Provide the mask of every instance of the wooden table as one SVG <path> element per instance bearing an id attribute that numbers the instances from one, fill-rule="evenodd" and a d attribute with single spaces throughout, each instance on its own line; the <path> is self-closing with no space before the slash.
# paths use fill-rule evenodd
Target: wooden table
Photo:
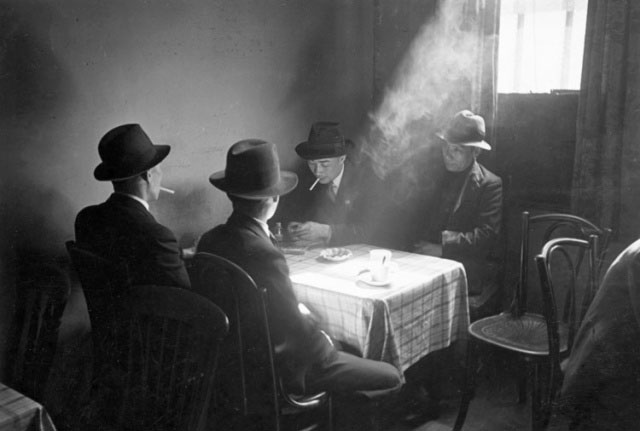
<path id="1" fill-rule="evenodd" d="M 378 287 L 369 285 L 359 280 L 359 273 L 367 267 L 371 246 L 360 244 L 346 247 L 353 252 L 353 258 L 337 263 L 326 261 L 319 257 L 320 250 L 307 250 L 304 255 L 286 255 L 294 290 L 300 302 L 306 305 L 319 320 L 321 328 L 334 338 L 359 349 L 365 358 L 385 361 L 395 365 L 403 372 L 410 366 L 429 353 L 446 347 L 456 340 L 466 338 L 469 318 L 466 275 L 462 264 L 449 260 L 393 250 L 392 262 L 396 268 L 391 274 L 391 283 L 387 286 Z"/>
<path id="2" fill-rule="evenodd" d="M 18 392 L 0 383 L 0 431 L 20 431 L 24 430 L 35 431 L 55 431 L 55 427 L 43 406 Z"/>

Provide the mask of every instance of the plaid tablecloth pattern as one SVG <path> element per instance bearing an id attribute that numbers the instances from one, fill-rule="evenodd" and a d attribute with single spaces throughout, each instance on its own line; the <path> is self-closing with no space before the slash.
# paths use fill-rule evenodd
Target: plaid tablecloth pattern
<path id="1" fill-rule="evenodd" d="M 19 431 L 23 430 L 34 431 L 55 431 L 55 427 L 43 406 L 18 392 L 0 383 L 0 431 Z"/>
<path id="2" fill-rule="evenodd" d="M 307 306 L 319 320 L 321 327 L 335 339 L 347 343 L 360 349 L 364 357 L 391 363 L 403 371 L 429 353 L 449 346 L 454 340 L 466 338 L 469 319 L 466 275 L 463 265 L 454 261 L 399 251 L 393 251 L 391 281 L 388 286 L 377 287 L 369 285 L 359 279 L 359 273 L 368 266 L 370 245 L 359 244 L 345 247 L 353 252 L 353 257 L 343 262 L 335 263 L 322 260 L 319 256 L 321 250 L 309 250 L 303 255 L 286 255 L 290 269 L 290 275 L 298 300 Z"/>

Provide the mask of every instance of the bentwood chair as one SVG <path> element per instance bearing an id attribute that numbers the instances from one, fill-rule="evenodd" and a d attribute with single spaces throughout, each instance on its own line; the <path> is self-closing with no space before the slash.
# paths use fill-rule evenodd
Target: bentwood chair
<path id="1" fill-rule="evenodd" d="M 229 429 L 241 429 L 258 424 L 258 429 L 282 430 L 287 429 L 299 429 L 307 418 L 301 413 L 317 411 L 321 406 L 326 406 L 328 428 L 332 428 L 331 401 L 328 393 L 321 393 L 311 396 L 295 395 L 286 390 L 279 376 L 275 355 L 275 347 L 272 342 L 269 327 L 269 315 L 266 300 L 266 289 L 259 287 L 245 271 L 234 263 L 220 256 L 200 252 L 195 254 L 192 282 L 196 291 L 219 305 L 229 317 L 231 335 L 223 342 L 216 386 L 216 410 L 222 422 L 227 422 Z"/>
<path id="2" fill-rule="evenodd" d="M 14 321 L 14 328 L 12 332 L 11 353 L 11 369 L 9 375 L 9 384 L 14 388 L 29 397 L 41 402 L 45 385 L 48 378 L 56 351 L 60 323 L 70 292 L 70 284 L 67 274 L 57 265 L 45 263 L 37 263 L 27 267 L 18 278 L 17 287 L 16 315 Z"/>
<path id="3" fill-rule="evenodd" d="M 547 335 L 547 326 L 542 291 L 531 288 L 540 283 L 532 283 L 529 279 L 530 250 L 533 237 L 538 236 L 543 244 L 557 237 L 566 237 L 580 239 L 591 243 L 591 252 L 594 257 L 593 269 L 594 277 L 594 285 L 597 285 L 605 258 L 611 233 L 611 229 L 602 229 L 585 219 L 569 214 L 543 214 L 532 216 L 523 211 L 520 250 L 520 264 L 519 279 L 515 289 L 513 302 L 510 311 L 484 318 L 472 323 L 468 328 L 471 336 L 467 357 L 468 361 L 465 388 L 454 430 L 460 430 L 464 423 L 470 402 L 475 390 L 475 377 L 479 344 L 486 344 L 514 354 L 528 372 L 521 374 L 518 384 L 520 403 L 526 402 L 527 376 L 536 372 L 539 356 L 548 356 Z M 534 409 L 532 416 L 533 429 L 539 429 L 538 411 Z M 533 306 L 532 293 L 537 293 L 540 299 L 538 308 Z M 536 378 L 533 379 L 532 395 L 537 396 Z"/>
<path id="4" fill-rule="evenodd" d="M 214 379 L 220 345 L 228 330 L 228 319 L 219 307 L 195 293 L 179 288 L 163 286 L 133 286 L 127 296 L 124 306 L 129 314 L 129 328 L 125 382 L 121 393 L 117 429 L 138 430 L 146 429 L 161 430 L 190 430 L 213 429 L 215 425 L 207 420 L 208 410 L 213 394 Z"/>

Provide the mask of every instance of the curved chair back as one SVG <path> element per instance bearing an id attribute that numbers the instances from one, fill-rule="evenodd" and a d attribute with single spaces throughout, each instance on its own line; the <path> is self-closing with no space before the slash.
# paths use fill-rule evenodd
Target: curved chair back
<path id="1" fill-rule="evenodd" d="M 194 258 L 193 276 L 192 283 L 197 292 L 218 304 L 229 315 L 231 336 L 227 338 L 223 344 L 219 369 L 218 395 L 217 400 L 223 409 L 237 412 L 246 417 L 251 415 L 266 416 L 274 416 L 274 429 L 281 430 L 282 400 L 297 408 L 314 408 L 321 405 L 327 397 L 325 393 L 309 398 L 295 399 L 282 389 L 275 358 L 275 352 L 270 333 L 266 289 L 257 285 L 251 277 L 239 266 L 223 257 L 208 253 L 198 252 Z"/>
<path id="2" fill-rule="evenodd" d="M 597 248 L 598 237 L 592 234 L 587 241 L 574 238 L 559 238 L 548 241 L 544 246 L 540 254 L 535 257 L 541 285 L 549 348 L 549 370 L 546 384 L 542 385 L 543 389 L 542 408 L 548 410 L 561 381 L 560 359 L 569 355 L 576 333 L 596 292 L 598 267 Z"/>
<path id="3" fill-rule="evenodd" d="M 163 286 L 136 286 L 131 288 L 124 305 L 130 315 L 126 375 L 119 420 L 119 429 L 203 430 L 212 395 L 214 377 L 217 364 L 219 345 L 228 332 L 228 319 L 219 307 L 195 293 L 179 288 Z"/>
<path id="4" fill-rule="evenodd" d="M 24 277 L 20 277 L 16 285 L 17 289 L 16 314 L 13 335 L 15 341 L 11 343 L 13 351 L 11 362 L 10 383 L 14 388 L 29 397 L 42 402 L 43 391 L 51 368 L 56 350 L 59 329 L 62 317 L 70 292 L 70 285 L 67 274 L 56 265 L 44 263 L 38 263 L 28 267 Z"/>
<path id="5" fill-rule="evenodd" d="M 529 212 L 525 211 L 522 214 L 519 271 L 519 278 L 515 292 L 513 314 L 520 317 L 528 309 L 529 265 L 532 261 L 529 252 L 532 248 L 541 249 L 531 244 L 533 233 L 540 234 L 539 244 L 544 245 L 553 238 L 564 237 L 581 239 L 587 242 L 592 234 L 598 238 L 595 245 L 596 265 L 596 278 L 599 280 L 601 270 L 604 264 L 612 231 L 608 228 L 601 228 L 586 219 L 571 214 L 557 213 L 540 214 L 531 216 Z"/>
<path id="6" fill-rule="evenodd" d="M 90 251 L 77 246 L 74 241 L 69 241 L 65 244 L 79 279 L 87 305 L 91 326 L 91 337 L 93 345 L 94 364 L 93 368 L 94 378 L 100 378 L 104 373 L 104 368 L 114 363 L 122 363 L 126 360 L 121 356 L 126 347 L 123 343 L 126 336 L 126 316 L 125 311 L 120 305 L 121 299 L 130 289 L 130 282 L 126 264 L 119 262 L 112 262 Z"/>

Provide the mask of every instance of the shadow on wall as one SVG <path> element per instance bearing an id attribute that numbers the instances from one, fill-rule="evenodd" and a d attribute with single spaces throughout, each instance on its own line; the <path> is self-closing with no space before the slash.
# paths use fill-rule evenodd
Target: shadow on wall
<path id="1" fill-rule="evenodd" d="M 56 118 L 56 112 L 70 95 L 71 87 L 69 77 L 61 67 L 54 54 L 49 35 L 52 19 L 50 7 L 42 3 L 25 3 L 16 1 L 4 3 L 0 11 L 0 92 L 2 99 L 0 106 L 0 122 L 18 121 L 27 127 L 37 121 Z"/>
<path id="2" fill-rule="evenodd" d="M 301 119 L 316 121 L 339 121 L 343 126 L 343 131 L 356 130 L 355 126 L 366 120 L 366 113 L 370 99 L 371 53 L 369 49 L 371 4 L 351 4 L 339 2 L 329 8 L 313 4 L 313 12 L 308 10 L 297 18 L 300 22 L 299 27 L 305 30 L 298 35 L 304 39 L 298 52 L 292 80 L 279 104 L 281 108 L 289 110 L 293 106 L 303 108 Z M 299 141 L 303 140 L 311 124 L 301 124 Z"/>

